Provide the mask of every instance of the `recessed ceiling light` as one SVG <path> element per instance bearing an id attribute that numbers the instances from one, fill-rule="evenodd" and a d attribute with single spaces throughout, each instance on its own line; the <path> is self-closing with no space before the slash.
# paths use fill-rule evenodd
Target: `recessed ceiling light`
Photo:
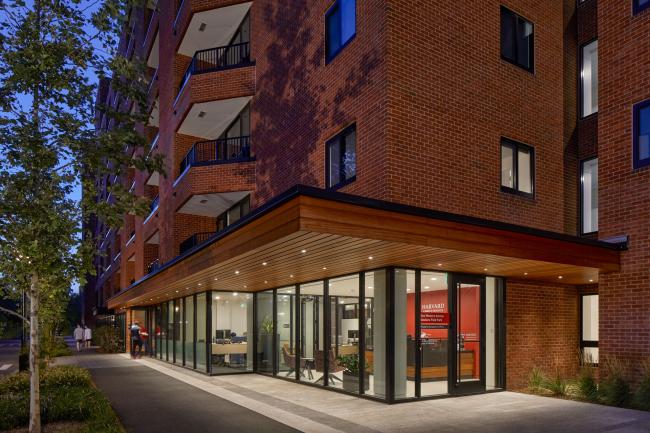
<path id="1" fill-rule="evenodd" d="M 268 281 L 266 280 L 263 282 L 266 284 L 268 284 Z"/>
<path id="2" fill-rule="evenodd" d="M 198 286 L 201 286 L 202 284 L 203 283 L 198 283 Z"/>
<path id="3" fill-rule="evenodd" d="M 327 267 L 324 267 L 321 269 L 326 270 L 327 270 Z"/>
<path id="4" fill-rule="evenodd" d="M 594 280 L 593 279 L 589 279 L 589 282 L 593 282 Z"/>
<path id="5" fill-rule="evenodd" d="M 219 300 L 220 298 L 220 296 L 215 296 L 215 300 Z"/>
<path id="6" fill-rule="evenodd" d="M 369 256 L 368 258 L 369 260 L 373 260 L 373 256 Z"/>
<path id="7" fill-rule="evenodd" d="M 290 278 L 293 278 L 295 276 L 292 274 L 290 274 Z"/>
<path id="8" fill-rule="evenodd" d="M 524 272 L 524 276 L 527 276 L 528 274 L 528 272 Z"/>
<path id="9" fill-rule="evenodd" d="M 177 293 L 179 293 L 179 290 L 174 291 Z"/>
<path id="10" fill-rule="evenodd" d="M 267 265 L 267 262 L 262 262 L 262 265 L 265 266 Z"/>
<path id="11" fill-rule="evenodd" d="M 237 269 L 235 272 L 236 276 L 237 275 L 240 273 Z"/>
<path id="12" fill-rule="evenodd" d="M 436 264 L 440 267 L 442 266 L 442 263 L 440 263 Z"/>
<path id="13" fill-rule="evenodd" d="M 238 296 L 238 292 L 233 292 L 233 296 Z"/>
<path id="14" fill-rule="evenodd" d="M 558 279 L 562 279 L 564 277 L 560 275 L 559 277 L 558 275 Z"/>
<path id="15" fill-rule="evenodd" d="M 215 276 L 214 281 L 217 281 L 219 279 L 216 277 Z"/>
<path id="16" fill-rule="evenodd" d="M 488 268 L 485 268 L 482 270 L 487 271 L 488 271 Z"/>
<path id="17" fill-rule="evenodd" d="M 303 253 L 303 254 L 307 252 L 304 248 L 303 250 L 302 248 L 301 253 Z"/>

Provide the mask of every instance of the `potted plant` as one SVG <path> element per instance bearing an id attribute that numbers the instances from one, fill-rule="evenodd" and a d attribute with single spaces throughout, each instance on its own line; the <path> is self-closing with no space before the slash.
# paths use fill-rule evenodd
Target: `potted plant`
<path id="1" fill-rule="evenodd" d="M 358 354 L 352 354 L 348 355 L 337 356 L 337 361 L 340 366 L 344 368 L 343 375 L 343 389 L 350 392 L 359 392 L 359 373 L 360 369 L 359 356 Z M 364 390 L 369 390 L 369 372 L 364 370 Z"/>
<path id="2" fill-rule="evenodd" d="M 266 316 L 260 325 L 259 347 L 261 356 L 262 369 L 266 371 L 267 369 L 271 369 L 272 364 L 273 342 L 273 323 L 272 319 Z"/>

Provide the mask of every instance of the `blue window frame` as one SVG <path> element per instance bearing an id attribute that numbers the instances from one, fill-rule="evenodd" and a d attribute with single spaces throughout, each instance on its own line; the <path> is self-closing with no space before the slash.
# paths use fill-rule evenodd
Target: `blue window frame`
<path id="1" fill-rule="evenodd" d="M 633 0 L 633 14 L 637 14 L 645 10 L 646 9 L 650 8 L 650 0 Z"/>
<path id="2" fill-rule="evenodd" d="M 639 168 L 647 166 L 650 166 L 650 100 L 647 100 L 634 106 L 633 113 L 633 129 L 634 139 L 633 147 L 634 168 Z"/>
<path id="3" fill-rule="evenodd" d="M 325 33 L 326 55 L 326 63 L 329 63 L 352 40 L 356 34 L 356 0 L 337 0 L 328 10 L 325 17 Z"/>
<path id="4" fill-rule="evenodd" d="M 534 71 L 534 24 L 508 9 L 502 6 L 501 11 L 501 58 L 530 72 Z"/>

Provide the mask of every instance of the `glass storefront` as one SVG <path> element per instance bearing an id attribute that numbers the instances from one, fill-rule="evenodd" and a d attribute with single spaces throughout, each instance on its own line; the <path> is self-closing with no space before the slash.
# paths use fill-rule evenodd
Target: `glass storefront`
<path id="1" fill-rule="evenodd" d="M 225 291 L 204 292 L 150 307 L 147 318 L 155 329 L 152 356 L 212 374 L 225 374 L 255 372 L 388 401 L 480 392 L 503 388 L 505 374 L 504 363 L 504 280 L 499 278 L 456 274 L 416 269 L 386 268 L 253 293 L 241 293 Z"/>

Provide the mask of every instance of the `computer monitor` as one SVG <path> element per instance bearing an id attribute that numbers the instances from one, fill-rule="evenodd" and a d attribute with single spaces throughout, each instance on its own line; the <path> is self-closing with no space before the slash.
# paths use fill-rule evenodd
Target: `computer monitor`
<path id="1" fill-rule="evenodd" d="M 215 335 L 216 339 L 229 339 L 230 337 L 231 332 L 230 329 L 218 329 L 217 331 L 216 329 Z"/>

